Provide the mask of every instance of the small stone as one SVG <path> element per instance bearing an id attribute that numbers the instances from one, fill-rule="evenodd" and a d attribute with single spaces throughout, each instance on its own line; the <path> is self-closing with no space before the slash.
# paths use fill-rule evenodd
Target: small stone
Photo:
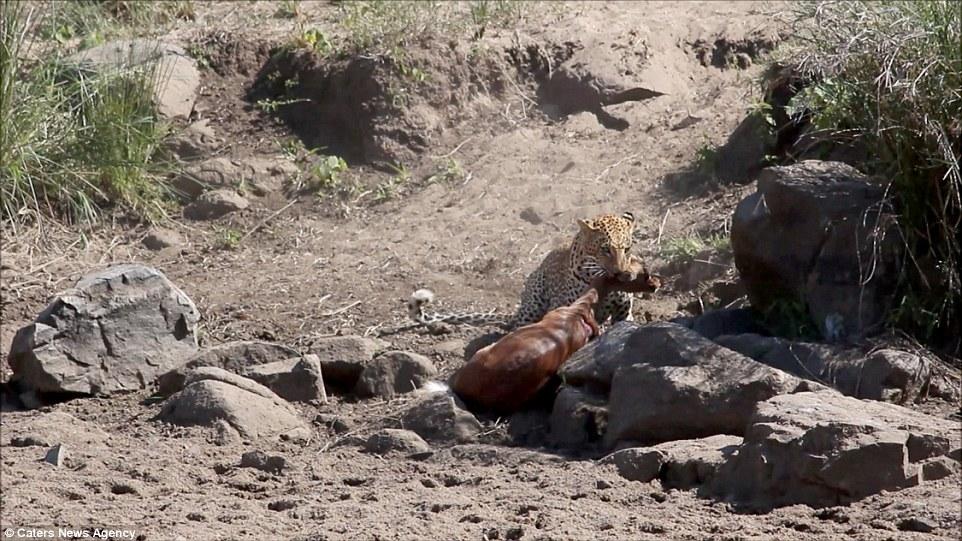
<path id="1" fill-rule="evenodd" d="M 50 448 L 45 455 L 44 461 L 59 468 L 63 466 L 66 458 L 67 452 L 66 447 L 62 444 L 57 444 Z"/>
<path id="2" fill-rule="evenodd" d="M 110 490 L 112 494 L 119 495 L 124 495 L 129 494 L 134 495 L 138 495 L 139 491 L 136 487 L 131 484 L 127 483 L 118 482 L 111 485 Z"/>
<path id="3" fill-rule="evenodd" d="M 646 483 L 658 478 L 662 468 L 668 458 L 664 452 L 652 448 L 643 447 L 624 449 L 616 452 L 603 459 L 603 463 L 614 463 L 618 469 L 618 473 L 624 478 L 631 481 L 638 481 Z"/>
<path id="4" fill-rule="evenodd" d="M 613 485 L 607 481 L 603 479 L 600 479 L 596 481 L 596 488 L 600 490 L 604 490 L 612 488 Z"/>
<path id="5" fill-rule="evenodd" d="M 159 251 L 168 248 L 183 245 L 183 238 L 177 233 L 171 230 L 163 228 L 152 228 L 141 241 L 143 246 L 152 251 Z"/>
<path id="6" fill-rule="evenodd" d="M 837 523 L 848 523 L 851 519 L 843 507 L 832 507 L 828 508 L 823 508 L 816 511 L 815 516 L 821 520 L 830 520 Z"/>
<path id="7" fill-rule="evenodd" d="M 907 531 L 925 533 L 929 533 L 938 528 L 938 524 L 930 519 L 922 517 L 911 517 L 901 520 L 898 524 L 898 529 L 902 531 Z"/>
<path id="8" fill-rule="evenodd" d="M 313 419 L 314 424 L 320 425 L 332 430 L 337 434 L 342 434 L 351 430 L 352 426 L 345 420 L 341 417 L 334 414 L 326 414 L 322 413 L 315 416 L 314 421 Z"/>
<path id="9" fill-rule="evenodd" d="M 252 468 L 276 475 L 280 474 L 283 470 L 288 468 L 288 463 L 285 457 L 277 455 L 270 455 L 258 450 L 243 453 L 240 463 L 240 467 L 245 468 Z"/>
<path id="10" fill-rule="evenodd" d="M 200 513 L 194 512 L 190 512 L 192 513 L 188 513 L 186 518 L 189 520 L 199 522 L 207 522 L 207 517 Z"/>
<path id="11" fill-rule="evenodd" d="M 37 435 L 29 434 L 25 436 L 20 436 L 12 438 L 10 444 L 13 447 L 45 446 L 49 446 L 52 445 L 43 438 L 44 437 Z"/>
<path id="12" fill-rule="evenodd" d="M 922 479 L 925 481 L 932 481 L 942 479 L 954 475 L 958 475 L 962 468 L 958 461 L 952 459 L 947 456 L 940 456 L 927 459 L 921 463 L 922 471 Z"/>
<path id="13" fill-rule="evenodd" d="M 274 511 L 283 511 L 287 510 L 292 509 L 297 506 L 297 502 L 292 500 L 286 499 L 272 501 L 267 505 L 268 509 Z"/>
<path id="14" fill-rule="evenodd" d="M 371 478 L 353 477 L 348 477 L 342 480 L 344 484 L 352 487 L 356 487 L 365 485 L 371 482 Z"/>
<path id="15" fill-rule="evenodd" d="M 380 455 L 388 454 L 392 452 L 396 452 L 417 453 L 429 451 L 430 447 L 419 435 L 409 430 L 393 429 L 385 429 L 370 436 L 366 442 L 364 448 L 367 452 Z"/>
<path id="16" fill-rule="evenodd" d="M 523 528 L 519 527 L 515 527 L 508 529 L 505 535 L 505 539 L 512 541 L 518 540 L 524 538 L 524 532 Z"/>
<path id="17" fill-rule="evenodd" d="M 234 191 L 226 188 L 213 190 L 205 193 L 184 209 L 184 217 L 193 220 L 213 220 L 236 211 L 246 209 L 249 205 L 249 201 Z"/>

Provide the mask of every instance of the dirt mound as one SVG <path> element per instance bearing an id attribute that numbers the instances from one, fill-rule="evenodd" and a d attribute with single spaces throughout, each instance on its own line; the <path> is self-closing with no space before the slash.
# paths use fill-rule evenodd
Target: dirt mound
<path id="1" fill-rule="evenodd" d="M 360 55 L 330 58 L 306 48 L 276 50 L 260 70 L 248 97 L 274 111 L 308 147 L 320 148 L 356 163 L 400 164 L 427 148 L 446 127 L 456 122 L 476 117 L 490 108 L 491 98 L 500 96 L 507 87 L 510 76 L 503 58 L 493 54 L 484 54 L 456 42 L 447 47 L 429 49 L 426 45 L 408 49 L 399 57 L 375 57 Z"/>
<path id="2" fill-rule="evenodd" d="M 248 77 L 256 73 L 269 56 L 271 47 L 269 43 L 262 41 L 252 41 L 243 37 L 227 32 L 214 32 L 201 37 L 193 41 L 188 47 L 188 51 L 205 67 L 209 68 L 222 77 L 237 75 Z"/>

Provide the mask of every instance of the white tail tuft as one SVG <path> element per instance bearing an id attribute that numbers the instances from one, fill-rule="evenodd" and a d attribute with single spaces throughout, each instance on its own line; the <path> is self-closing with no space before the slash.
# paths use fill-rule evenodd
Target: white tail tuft
<path id="1" fill-rule="evenodd" d="M 436 381 L 430 381 L 426 383 L 420 388 L 425 392 L 430 394 L 439 393 L 444 393 L 449 392 L 450 388 L 447 384 Z"/>

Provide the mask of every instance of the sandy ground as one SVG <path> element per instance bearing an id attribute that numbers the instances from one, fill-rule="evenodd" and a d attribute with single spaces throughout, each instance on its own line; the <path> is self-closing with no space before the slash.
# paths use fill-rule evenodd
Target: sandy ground
<path id="1" fill-rule="evenodd" d="M 135 260 L 157 267 L 194 299 L 202 314 L 205 344 L 255 338 L 304 346 L 322 335 L 371 333 L 404 322 L 403 301 L 416 287 L 431 287 L 444 308 L 513 310 L 524 278 L 553 246 L 575 234 L 575 219 L 605 212 L 633 212 L 640 221 L 636 251 L 662 269 L 659 245 L 676 236 L 724 232 L 732 207 L 750 187 L 731 187 L 707 194 L 682 196 L 666 187 L 666 179 L 690 166 L 701 147 L 722 144 L 759 95 L 754 81 L 762 68 L 724 69 L 700 63 L 693 42 L 777 34 L 770 4 L 723 2 L 574 4 L 527 23 L 523 30 L 533 38 L 557 43 L 574 36 L 596 47 L 644 48 L 661 67 L 659 83 L 671 91 L 660 98 L 611 106 L 608 113 L 629 123 L 625 130 L 606 129 L 591 112 L 556 120 L 539 109 L 520 113 L 524 90 L 502 96 L 491 111 L 510 111 L 444 127 L 429 150 L 409 166 L 418 176 L 437 167 L 439 156 L 456 159 L 464 173 L 457 181 L 432 184 L 385 203 L 355 205 L 346 216 L 328 202 L 305 197 L 231 250 L 222 248 L 225 231 L 246 232 L 286 204 L 284 197 L 257 199 L 250 209 L 212 222 L 166 222 L 188 240 L 182 248 L 152 253 L 139 244 L 147 228 L 112 222 L 87 231 L 79 242 L 76 228 L 4 230 L 0 347 L 7 352 L 15 330 L 31 321 L 54 293 L 73 284 L 82 274 L 115 262 Z M 105 432 L 104 438 L 63 433 L 70 454 L 67 467 L 56 469 L 42 462 L 45 446 L 10 447 L 10 440 L 31 432 L 48 410 L 2 414 L 2 525 L 132 528 L 144 539 L 958 539 L 960 521 L 959 479 L 869 498 L 831 514 L 796 505 L 764 515 L 742 515 L 724 503 L 621 479 L 613 467 L 547 450 L 511 446 L 502 424 L 492 424 L 479 444 L 443 447 L 423 461 L 363 454 L 352 439 L 318 426 L 309 445 L 278 442 L 215 444 L 212 430 L 171 427 L 151 420 L 160 410 L 143 392 L 118 398 L 79 400 L 51 407 Z M 205 71 L 200 110 L 227 144 L 219 151 L 226 155 L 279 154 L 285 127 L 250 107 L 243 97 L 258 67 L 256 55 L 239 55 L 226 75 Z M 275 5 L 225 2 L 198 6 L 198 20 L 177 26 L 168 38 L 186 45 L 211 34 L 228 36 L 232 42 L 257 44 L 282 39 L 295 23 L 270 17 Z M 355 402 L 337 396 L 321 408 L 301 408 L 306 419 L 331 412 L 350 426 L 349 436 L 363 437 L 402 409 L 406 400 Z M 445 375 L 461 363 L 462 346 L 482 331 L 461 329 L 440 338 L 411 331 L 385 337 L 395 348 L 428 354 Z M 693 293 L 670 286 L 636 304 L 637 319 L 672 317 L 693 300 Z M 283 455 L 291 466 L 279 476 L 236 467 L 243 452 L 253 449 Z M 897 531 L 900 519 L 924 515 L 941 526 L 930 535 Z M 320 27 L 331 23 L 335 7 L 320 3 L 305 6 L 306 21 Z M 369 167 L 352 167 L 350 175 L 385 176 Z"/>

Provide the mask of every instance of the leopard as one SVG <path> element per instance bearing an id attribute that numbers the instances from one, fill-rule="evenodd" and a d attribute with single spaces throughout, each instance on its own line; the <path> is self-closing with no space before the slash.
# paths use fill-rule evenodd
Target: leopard
<path id="1" fill-rule="evenodd" d="M 572 303 L 588 290 L 593 279 L 604 275 L 633 280 L 634 263 L 641 260 L 631 253 L 634 244 L 635 216 L 629 211 L 620 215 L 609 213 L 577 221 L 578 231 L 568 246 L 559 247 L 548 253 L 537 268 L 524 280 L 519 306 L 513 316 L 491 312 L 440 313 L 428 311 L 424 308 L 434 300 L 434 293 L 427 289 L 420 289 L 414 292 L 407 303 L 408 315 L 417 324 L 430 326 L 440 324 L 464 324 L 474 326 L 493 325 L 509 331 L 522 326 L 538 322 L 548 311 Z M 620 291 L 612 291 L 595 306 L 595 319 L 600 324 L 612 324 L 619 321 L 632 321 L 633 294 Z"/>

